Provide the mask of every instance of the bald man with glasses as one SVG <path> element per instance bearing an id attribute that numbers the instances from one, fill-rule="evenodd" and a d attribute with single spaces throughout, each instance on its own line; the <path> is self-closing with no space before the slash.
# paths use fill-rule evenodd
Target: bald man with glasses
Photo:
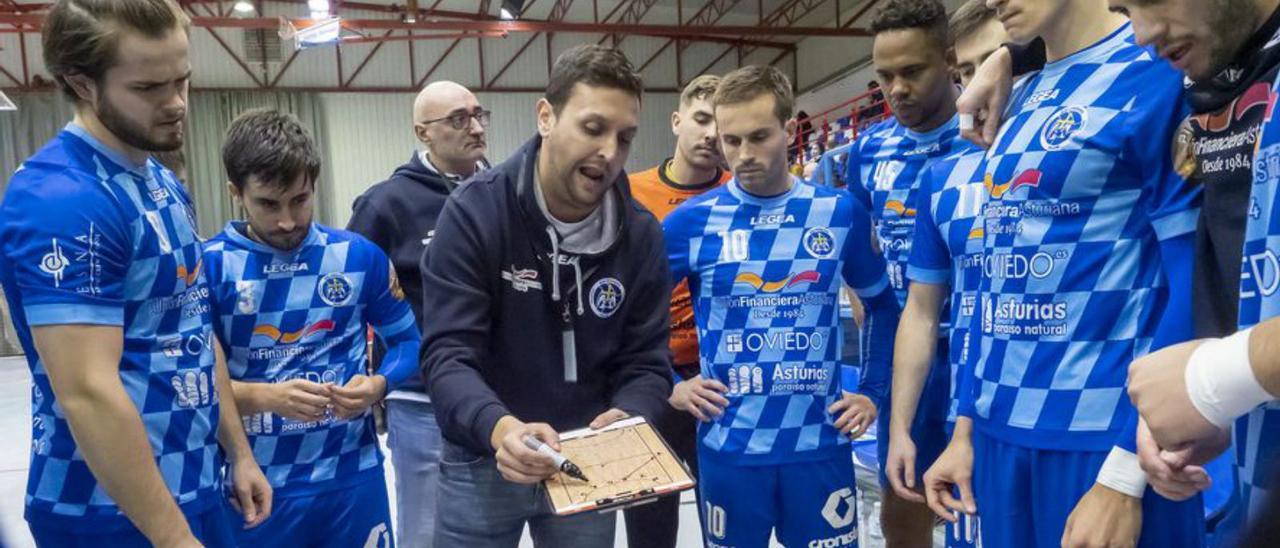
<path id="1" fill-rule="evenodd" d="M 486 133 L 491 114 L 467 88 L 453 82 L 441 81 L 429 84 L 418 94 L 413 107 L 413 131 L 421 146 L 406 163 L 395 170 L 389 179 L 373 186 L 356 199 L 348 228 L 377 243 L 390 257 L 407 300 L 411 303 L 419 328 L 432 317 L 424 317 L 420 260 L 433 237 L 436 221 L 450 193 L 462 182 L 488 167 Z M 388 440 L 395 475 L 397 544 L 403 548 L 431 547 L 434 534 L 435 494 L 441 439 L 433 409 L 421 380 L 416 378 L 386 396 Z"/>

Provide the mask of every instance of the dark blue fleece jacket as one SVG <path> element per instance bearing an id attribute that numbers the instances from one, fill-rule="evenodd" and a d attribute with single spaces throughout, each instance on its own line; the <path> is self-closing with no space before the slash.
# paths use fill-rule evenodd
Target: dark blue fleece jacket
<path id="1" fill-rule="evenodd" d="M 525 422 L 546 422 L 559 431 L 586 426 L 594 417 L 612 407 L 653 420 L 663 411 L 672 387 L 668 359 L 670 279 L 661 226 L 651 214 L 632 200 L 625 174 L 620 175 L 613 188 L 619 231 L 615 243 L 597 255 L 576 255 L 560 250 L 536 201 L 534 175 L 542 139 L 534 137 L 504 163 L 473 178 L 451 195 L 436 225 L 434 239 L 423 259 L 424 311 L 441 320 L 425 322 L 421 364 L 443 437 L 481 455 L 494 453 L 489 440 L 496 422 L 508 413 Z"/>

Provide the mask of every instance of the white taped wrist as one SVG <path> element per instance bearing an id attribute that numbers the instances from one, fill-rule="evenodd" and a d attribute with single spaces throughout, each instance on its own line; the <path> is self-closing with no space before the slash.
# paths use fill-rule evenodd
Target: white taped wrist
<path id="1" fill-rule="evenodd" d="M 1249 358 L 1249 338 L 1252 328 L 1221 339 L 1212 339 L 1201 344 L 1189 358 L 1185 373 L 1188 395 L 1193 405 L 1208 422 L 1220 428 L 1226 428 L 1236 419 L 1262 404 L 1274 399 L 1260 384 L 1254 374 Z"/>
<path id="2" fill-rule="evenodd" d="M 1137 455 L 1119 447 L 1113 447 L 1098 474 L 1096 483 L 1100 484 L 1131 497 L 1141 499 L 1147 486 L 1147 475 L 1141 468 Z"/>

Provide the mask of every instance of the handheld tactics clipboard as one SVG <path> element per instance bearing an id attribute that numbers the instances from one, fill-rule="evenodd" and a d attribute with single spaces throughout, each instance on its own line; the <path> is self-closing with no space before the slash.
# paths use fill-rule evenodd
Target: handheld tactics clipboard
<path id="1" fill-rule="evenodd" d="M 583 429 L 566 432 L 560 436 L 561 454 L 580 467 L 589 480 L 585 482 L 560 473 L 542 482 L 556 515 L 569 515 L 587 511 L 615 510 L 651 501 L 660 496 L 693 488 L 695 483 L 688 470 L 673 453 L 669 446 L 642 416 L 619 421 L 600 430 Z"/>

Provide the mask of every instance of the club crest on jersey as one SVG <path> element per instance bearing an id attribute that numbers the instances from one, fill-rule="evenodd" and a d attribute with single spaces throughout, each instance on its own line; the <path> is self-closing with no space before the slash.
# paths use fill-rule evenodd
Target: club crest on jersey
<path id="1" fill-rule="evenodd" d="M 1077 106 L 1062 108 L 1047 120 L 1041 132 L 1040 141 L 1043 149 L 1047 151 L 1056 151 L 1065 148 L 1076 135 L 1087 126 L 1088 116 L 1085 108 Z"/>
<path id="2" fill-rule="evenodd" d="M 344 274 L 340 273 L 330 273 L 321 278 L 318 284 L 318 291 L 322 301 L 327 305 L 336 307 L 345 305 L 350 301 L 354 293 L 352 281 Z"/>
<path id="3" fill-rule="evenodd" d="M 611 317 L 621 306 L 625 298 L 625 288 L 619 280 L 611 277 L 598 280 L 592 287 L 589 293 L 590 305 L 596 316 L 603 319 Z"/>
<path id="4" fill-rule="evenodd" d="M 827 259 L 833 257 L 835 250 L 835 238 L 832 232 L 828 228 L 822 227 L 814 227 L 805 231 L 803 238 L 803 245 L 806 251 L 813 257 L 819 259 Z"/>
<path id="5" fill-rule="evenodd" d="M 520 292 L 526 292 L 532 289 L 543 290 L 542 285 L 538 280 L 538 272 L 533 269 L 517 269 L 513 264 L 509 270 L 501 272 L 502 279 L 507 281 L 511 284 L 513 289 Z"/>

